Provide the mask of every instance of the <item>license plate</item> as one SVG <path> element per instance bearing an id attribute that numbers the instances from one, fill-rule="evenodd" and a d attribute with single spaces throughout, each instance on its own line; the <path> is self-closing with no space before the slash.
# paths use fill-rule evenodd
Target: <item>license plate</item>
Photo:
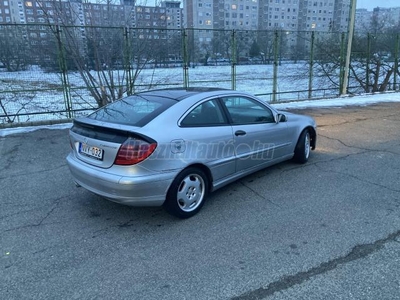
<path id="1" fill-rule="evenodd" d="M 103 149 L 97 147 L 91 146 L 88 145 L 83 143 L 79 143 L 79 153 L 98 160 L 103 160 Z"/>

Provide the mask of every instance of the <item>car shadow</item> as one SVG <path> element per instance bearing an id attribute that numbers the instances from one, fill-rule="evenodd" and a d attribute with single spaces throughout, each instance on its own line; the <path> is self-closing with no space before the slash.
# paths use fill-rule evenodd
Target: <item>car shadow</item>
<path id="1" fill-rule="evenodd" d="M 298 164 L 291 161 L 286 161 L 270 167 L 266 168 L 244 177 L 217 190 L 208 195 L 207 201 L 202 209 L 198 214 L 191 218 L 182 220 L 170 215 L 161 207 L 135 207 L 118 204 L 110 201 L 84 190 L 82 192 L 83 197 L 75 200 L 82 201 L 80 207 L 81 211 L 88 220 L 89 225 L 93 226 L 93 230 L 97 231 L 101 228 L 107 228 L 107 233 L 117 234 L 117 232 L 131 230 L 137 233 L 143 232 L 148 232 L 148 230 L 158 231 L 166 228 L 196 225 L 205 222 L 211 226 L 219 224 L 218 216 L 224 211 L 232 210 L 232 196 L 239 205 L 242 200 L 237 196 L 237 192 L 251 184 L 262 184 L 271 182 L 279 177 L 283 173 L 311 167 L 317 163 L 331 160 L 336 156 L 331 153 L 321 153 L 315 152 L 307 164 Z"/>

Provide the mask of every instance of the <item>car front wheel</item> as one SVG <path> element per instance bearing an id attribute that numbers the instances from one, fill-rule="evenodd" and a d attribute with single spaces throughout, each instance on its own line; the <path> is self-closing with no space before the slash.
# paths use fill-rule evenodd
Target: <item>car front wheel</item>
<path id="1" fill-rule="evenodd" d="M 302 164 L 307 162 L 309 158 L 311 150 L 311 138 L 310 134 L 308 130 L 304 130 L 301 134 L 299 138 L 298 142 L 296 146 L 294 155 L 293 160 L 298 163 L 302 163 Z"/>
<path id="2" fill-rule="evenodd" d="M 171 214 L 180 218 L 188 218 L 198 213 L 204 204 L 207 195 L 208 187 L 208 182 L 207 177 L 203 171 L 197 168 L 189 168 L 182 171 L 174 180 L 167 194 L 166 200 L 164 203 L 164 208 Z"/>

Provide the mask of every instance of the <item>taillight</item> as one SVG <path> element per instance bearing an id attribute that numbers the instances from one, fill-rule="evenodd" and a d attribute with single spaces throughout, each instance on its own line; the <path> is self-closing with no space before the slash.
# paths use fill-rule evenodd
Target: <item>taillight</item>
<path id="1" fill-rule="evenodd" d="M 131 165 L 136 164 L 144 160 L 152 154 L 157 147 L 157 143 L 149 143 L 140 139 L 128 138 L 121 146 L 118 152 L 114 163 L 117 165 Z"/>

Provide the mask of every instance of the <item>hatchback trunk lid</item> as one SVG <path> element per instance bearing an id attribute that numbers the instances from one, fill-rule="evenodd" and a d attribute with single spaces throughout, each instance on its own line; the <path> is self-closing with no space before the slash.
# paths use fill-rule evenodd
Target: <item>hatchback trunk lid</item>
<path id="1" fill-rule="evenodd" d="M 131 131 L 126 128 L 129 126 L 121 126 L 114 124 L 92 121 L 94 120 L 75 120 L 73 126 L 70 131 L 70 136 L 71 146 L 73 149 L 77 158 L 89 164 L 104 168 L 110 168 L 115 162 L 119 151 L 122 145 L 127 141 L 138 140 L 150 143 L 154 143 L 154 141 L 133 131 L 135 127 L 131 127 Z"/>

